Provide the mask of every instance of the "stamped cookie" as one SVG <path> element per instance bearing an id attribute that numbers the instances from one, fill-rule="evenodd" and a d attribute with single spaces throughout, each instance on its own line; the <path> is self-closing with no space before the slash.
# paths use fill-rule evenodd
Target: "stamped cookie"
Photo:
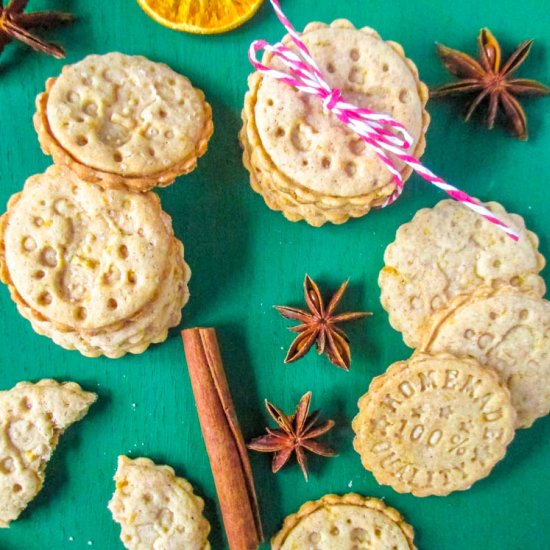
<path id="1" fill-rule="evenodd" d="M 281 210 L 292 222 L 302 218 L 312 225 L 321 225 L 327 221 L 342 223 L 352 216 L 365 215 L 372 205 L 380 203 L 396 189 L 391 174 L 377 156 L 358 136 L 325 110 L 319 98 L 305 94 L 286 84 L 256 72 L 250 76 L 243 112 L 243 127 L 240 136 L 244 150 L 243 161 L 250 173 L 253 189 L 262 194 L 271 208 Z M 341 90 L 344 97 L 354 104 L 390 114 L 407 127 L 414 139 L 412 150 L 419 157 L 425 149 L 424 136 L 430 119 L 424 108 L 428 97 L 427 87 L 419 81 L 417 68 L 405 55 L 400 44 L 385 41 L 371 28 L 356 29 L 348 20 L 339 19 L 330 24 L 311 23 L 307 25 L 301 37 L 321 69 L 330 86 Z M 284 70 L 279 60 L 266 53 L 262 63 Z M 405 180 L 410 174 L 410 168 L 398 164 Z M 295 47 L 287 35 L 282 41 L 290 48 Z"/>
<path id="2" fill-rule="evenodd" d="M 545 260 L 538 251 L 538 237 L 527 229 L 521 216 L 507 213 L 500 204 L 492 202 L 485 205 L 519 233 L 519 241 L 515 242 L 496 226 L 456 201 L 444 199 L 433 208 L 418 211 L 411 222 L 401 226 L 397 232 L 395 241 L 387 247 L 384 257 L 385 265 L 379 276 L 382 306 L 388 311 L 391 325 L 403 334 L 404 341 L 410 347 L 417 347 L 430 316 L 447 305 L 450 299 L 458 295 L 471 293 L 481 286 L 496 288 L 511 285 L 519 289 L 533 292 L 540 296 L 545 294 L 545 281 L 537 274 L 544 268 Z"/>
<path id="3" fill-rule="evenodd" d="M 150 343 L 164 339 L 168 328 L 179 322 L 181 308 L 188 298 L 187 283 L 190 272 L 182 257 L 182 245 L 173 235 L 170 217 L 162 210 L 157 196 L 151 193 L 139 194 L 120 189 L 107 189 L 82 181 L 65 167 L 53 166 L 44 173 L 29 178 L 22 192 L 13 196 L 8 203 L 8 210 L 0 219 L 0 248 L 1 280 L 7 284 L 20 312 L 31 321 L 37 332 L 48 335 L 57 341 L 84 341 L 97 350 L 86 354 L 119 356 L 128 351 L 139 352 Z M 85 351 L 85 345 L 62 345 L 67 347 Z M 104 345 L 93 340 L 102 335 L 107 338 Z"/>
<path id="4" fill-rule="evenodd" d="M 90 55 L 77 64 L 66 66 L 59 77 L 47 80 L 46 91 L 37 97 L 37 111 L 34 117 L 34 123 L 43 151 L 53 157 L 55 163 L 67 166 L 81 178 L 105 187 L 126 187 L 139 191 L 146 191 L 155 186 L 168 186 L 178 176 L 192 171 L 196 166 L 198 157 L 204 154 L 213 131 L 211 109 L 202 92 L 192 86 L 188 79 L 163 64 L 155 63 L 141 56 L 129 56 L 118 53 L 110 53 L 105 55 Z"/>
<path id="5" fill-rule="evenodd" d="M 108 506 L 115 521 L 121 525 L 121 539 L 125 547 L 131 550 L 149 550 L 155 548 L 166 550 L 210 550 L 208 535 L 210 531 L 210 525 L 203 515 L 204 501 L 193 493 L 193 488 L 187 480 L 175 476 L 174 470 L 168 466 L 155 464 L 148 458 L 130 459 L 124 456 L 119 456 L 117 470 L 115 476 L 116 490 Z"/>
<path id="6" fill-rule="evenodd" d="M 417 353 L 408 360 L 395 363 L 384 374 L 373 379 L 368 392 L 359 401 L 359 413 L 351 423 L 355 433 L 354 448 L 360 455 L 364 467 L 371 471 L 380 484 L 389 485 L 399 493 L 411 493 L 416 496 L 446 495 L 454 491 L 469 489 L 474 482 L 487 476 L 498 461 L 504 457 L 507 445 L 513 440 L 516 415 L 507 389 L 499 380 L 495 372 L 482 366 L 472 359 L 460 359 L 447 354 L 433 355 Z"/>
<path id="7" fill-rule="evenodd" d="M 90 406 L 97 398 L 95 394 L 83 391 L 78 384 L 71 382 L 61 383 L 46 379 L 37 383 L 21 382 L 9 391 L 0 391 L 0 528 L 9 527 L 10 522 L 16 519 L 40 490 L 44 481 L 46 466 L 58 442 L 60 435 L 72 424 L 85 416 Z"/>
<path id="8" fill-rule="evenodd" d="M 341 496 L 328 494 L 317 501 L 307 502 L 301 506 L 298 512 L 287 517 L 282 528 L 272 541 L 272 550 L 300 550 L 304 549 L 329 550 L 355 550 L 361 548 L 376 550 L 416 550 L 413 540 L 413 528 L 405 522 L 401 514 L 378 499 L 361 496 L 357 494 L 349 494 Z"/>
<path id="9" fill-rule="evenodd" d="M 452 300 L 447 308 L 435 315 L 421 342 L 421 350 L 432 353 L 448 352 L 458 356 L 471 356 L 482 364 L 496 370 L 504 384 L 509 388 L 512 401 L 517 413 L 516 428 L 529 428 L 537 418 L 544 416 L 550 412 L 550 302 L 539 297 L 520 292 L 510 286 L 498 290 L 483 289 L 470 296 L 459 296 Z"/>

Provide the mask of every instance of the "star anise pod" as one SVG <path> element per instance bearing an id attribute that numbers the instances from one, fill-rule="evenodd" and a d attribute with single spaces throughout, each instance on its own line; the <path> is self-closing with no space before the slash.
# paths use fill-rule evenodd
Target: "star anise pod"
<path id="1" fill-rule="evenodd" d="M 272 472 L 277 473 L 289 460 L 294 452 L 306 481 L 308 479 L 306 450 L 318 455 L 331 458 L 337 454 L 333 449 L 315 440 L 322 435 L 328 432 L 334 425 L 334 420 L 327 420 L 316 426 L 320 414 L 318 410 L 309 415 L 309 411 L 312 393 L 308 392 L 300 400 L 293 415 L 288 416 L 269 401 L 265 400 L 266 409 L 280 428 L 274 429 L 266 428 L 267 434 L 253 439 L 248 445 L 250 449 L 261 452 L 275 453 L 272 462 Z"/>
<path id="2" fill-rule="evenodd" d="M 441 97 L 451 95 L 476 94 L 467 108 L 465 119 L 469 120 L 476 109 L 484 100 L 488 102 L 486 124 L 489 129 L 493 128 L 499 110 L 506 117 L 511 133 L 520 140 L 527 140 L 528 136 L 526 115 L 516 96 L 524 95 L 533 96 L 541 96 L 550 94 L 550 88 L 534 80 L 511 77 L 529 55 L 533 40 L 528 40 L 521 43 L 505 63 L 501 64 L 501 49 L 499 43 L 488 29 L 482 29 L 478 37 L 479 51 L 479 62 L 465 53 L 438 44 L 436 49 L 446 69 L 460 80 L 431 90 L 431 97 Z"/>
<path id="3" fill-rule="evenodd" d="M 338 367 L 349 371 L 351 360 L 351 355 L 348 336 L 336 325 L 345 322 L 360 319 L 372 314 L 368 312 L 351 312 L 335 315 L 334 312 L 347 287 L 349 280 L 344 282 L 333 296 L 325 308 L 324 301 L 317 285 L 307 274 L 304 281 L 304 291 L 306 303 L 310 311 L 284 306 L 275 306 L 278 311 L 286 318 L 301 322 L 301 324 L 288 329 L 299 334 L 292 343 L 285 359 L 285 363 L 291 363 L 305 356 L 315 343 L 319 354 L 326 354 L 331 362 Z"/>
<path id="4" fill-rule="evenodd" d="M 68 13 L 52 11 L 40 11 L 29 13 L 23 13 L 27 5 L 29 0 L 11 0 L 9 4 L 4 8 L 3 0 L 0 0 L 0 54 L 5 45 L 14 40 L 18 40 L 26 44 L 35 50 L 39 51 L 57 58 L 61 58 L 65 57 L 65 52 L 63 48 L 59 46 L 46 41 L 34 34 L 31 30 L 36 28 L 47 29 L 54 27 L 60 24 L 71 22 L 74 18 L 72 14 Z"/>

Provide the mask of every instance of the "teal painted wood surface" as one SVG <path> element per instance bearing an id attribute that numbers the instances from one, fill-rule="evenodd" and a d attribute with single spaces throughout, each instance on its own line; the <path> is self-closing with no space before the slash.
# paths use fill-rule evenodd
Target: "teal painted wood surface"
<path id="1" fill-rule="evenodd" d="M 338 227 L 311 228 L 303 223 L 293 224 L 268 209 L 248 185 L 237 139 L 249 65 L 245 53 L 252 38 L 279 39 L 282 31 L 268 4 L 243 28 L 222 36 L 192 36 L 165 29 L 147 17 L 134 1 L 36 0 L 30 6 L 66 9 L 79 15 L 73 26 L 52 33 L 68 47 L 67 62 L 75 62 L 88 54 L 117 50 L 167 63 L 204 90 L 213 107 L 216 130 L 208 152 L 195 172 L 158 193 L 186 247 L 186 258 L 192 268 L 191 297 L 181 326 L 213 325 L 218 328 L 227 373 L 246 440 L 262 432 L 267 420 L 262 401 L 266 397 L 288 411 L 307 390 L 313 390 L 313 405 L 338 423 L 328 439 L 339 449 L 339 456 L 331 460 L 312 458 L 310 483 L 305 483 L 296 465 L 272 476 L 268 455 L 251 456 L 267 536 L 275 534 L 283 519 L 306 501 L 326 494 L 353 491 L 382 498 L 402 511 L 415 528 L 420 550 L 549 550 L 547 495 L 550 489 L 550 418 L 538 420 L 532 429 L 518 433 L 507 455 L 490 476 L 468 491 L 441 498 L 415 498 L 378 485 L 353 450 L 350 422 L 371 378 L 410 354 L 380 306 L 377 279 L 385 247 L 398 229 L 419 208 L 432 206 L 443 197 L 440 192 L 413 176 L 402 199 L 390 208 Z M 0 388 L 9 388 L 17 382 L 48 377 L 76 381 L 100 396 L 87 418 L 67 431 L 48 468 L 44 489 L 18 521 L 0 533 L 0 550 L 120 549 L 119 530 L 105 507 L 111 495 L 117 454 L 144 455 L 174 466 L 206 500 L 206 513 L 212 524 L 212 548 L 226 548 L 213 482 L 203 444 L 178 331 L 174 329 L 168 341 L 140 355 L 115 360 L 89 359 L 62 349 L 32 331 L 27 321 L 19 317 L 5 287 L 0 290 Z M 508 52 L 524 38 L 537 38 L 533 52 L 519 74 L 550 82 L 550 14 L 547 0 L 425 1 L 296 0 L 283 2 L 286 11 L 299 30 L 310 21 L 347 17 L 359 26 L 374 26 L 384 38 L 399 41 L 417 65 L 423 80 L 432 85 L 449 80 L 435 55 L 435 41 L 474 53 L 476 35 L 482 26 L 490 27 Z M 458 104 L 429 103 L 432 118 L 424 160 L 433 170 L 481 198 L 496 200 L 525 217 L 529 227 L 541 236 L 541 251 L 548 257 L 550 146 L 550 100 L 525 100 L 532 136 L 528 143 L 517 142 L 500 129 L 488 133 L 478 122 L 466 126 L 458 118 Z M 31 121 L 35 99 L 47 77 L 57 75 L 64 63 L 38 55 L 19 45 L 9 45 L 0 58 L 0 203 L 19 190 L 27 177 L 45 169 L 51 161 L 41 153 Z M 273 304 L 302 304 L 301 282 L 306 271 L 331 292 L 348 276 L 352 281 L 342 307 L 373 310 L 375 316 L 350 327 L 354 365 L 347 374 L 312 353 L 295 365 L 282 365 L 291 336 Z"/>

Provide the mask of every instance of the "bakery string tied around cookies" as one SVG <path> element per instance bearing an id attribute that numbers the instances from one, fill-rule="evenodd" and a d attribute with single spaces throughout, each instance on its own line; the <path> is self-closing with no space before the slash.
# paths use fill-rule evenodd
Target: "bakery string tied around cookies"
<path id="1" fill-rule="evenodd" d="M 404 182 L 401 174 L 390 155 L 410 166 L 420 176 L 500 228 L 516 242 L 519 234 L 497 217 L 477 200 L 461 190 L 451 185 L 428 169 L 408 151 L 412 147 L 414 140 L 405 127 L 388 114 L 378 113 L 366 108 L 357 106 L 345 101 L 339 89 L 331 87 L 326 81 L 317 64 L 299 35 L 283 12 L 278 0 L 270 0 L 278 18 L 289 34 L 297 49 L 293 51 L 280 42 L 272 45 L 264 40 L 256 40 L 249 47 L 249 59 L 254 68 L 263 74 L 281 81 L 303 92 L 319 97 L 323 102 L 324 107 L 358 135 L 365 143 L 371 147 L 390 172 L 396 185 L 396 189 L 380 207 L 383 208 L 393 203 L 403 192 Z M 262 50 L 271 53 L 282 61 L 289 72 L 283 72 L 265 65 L 256 58 L 257 53 Z"/>

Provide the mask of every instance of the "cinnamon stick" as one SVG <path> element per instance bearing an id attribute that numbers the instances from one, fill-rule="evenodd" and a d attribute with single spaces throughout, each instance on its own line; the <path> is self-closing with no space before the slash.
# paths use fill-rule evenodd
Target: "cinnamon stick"
<path id="1" fill-rule="evenodd" d="M 257 549 L 263 538 L 256 493 L 246 447 L 238 422 L 223 366 L 215 330 L 211 328 L 194 328 L 182 330 L 182 338 L 200 423 L 215 483 L 230 550 L 252 550 Z"/>

